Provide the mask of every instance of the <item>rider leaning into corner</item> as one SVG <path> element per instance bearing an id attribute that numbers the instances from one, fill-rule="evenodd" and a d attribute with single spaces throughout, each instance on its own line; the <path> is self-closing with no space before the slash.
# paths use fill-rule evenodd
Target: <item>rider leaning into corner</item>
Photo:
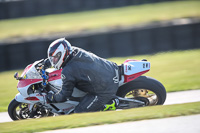
<path id="1" fill-rule="evenodd" d="M 48 59 L 45 60 L 44 66 L 47 68 L 52 66 L 57 69 L 62 69 L 61 77 L 62 79 L 62 87 L 61 91 L 56 94 L 48 93 L 45 100 L 49 103 L 57 103 L 66 101 L 72 97 L 73 88 L 75 87 L 87 93 L 87 95 L 82 98 L 80 102 L 75 108 L 74 113 L 88 112 L 99 111 L 103 109 L 104 105 L 111 101 L 117 104 L 115 97 L 118 88 L 119 78 L 120 73 L 118 66 L 114 63 L 105 59 L 101 58 L 90 52 L 88 52 L 80 48 L 71 46 L 71 45 L 65 38 L 61 38 L 56 40 L 50 44 L 47 54 L 48 54 Z"/>

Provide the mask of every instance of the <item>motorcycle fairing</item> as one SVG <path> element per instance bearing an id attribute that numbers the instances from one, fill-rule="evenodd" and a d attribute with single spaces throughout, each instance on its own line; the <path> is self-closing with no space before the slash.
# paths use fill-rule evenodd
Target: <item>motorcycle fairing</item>
<path id="1" fill-rule="evenodd" d="M 150 62 L 144 61 L 140 61 L 128 59 L 128 61 L 127 59 L 124 63 L 124 83 L 129 82 L 135 79 L 145 73 L 149 71 L 150 69 Z"/>
<path id="2" fill-rule="evenodd" d="M 45 71 L 49 72 L 49 76 L 48 74 L 49 78 L 48 80 L 49 82 L 52 81 L 61 79 L 61 75 L 62 69 L 58 70 L 57 70 L 53 68 L 50 68 Z"/>
<path id="3" fill-rule="evenodd" d="M 26 97 L 22 96 L 19 92 L 15 97 L 15 100 L 22 103 L 27 103 L 28 105 L 29 110 L 31 111 L 34 105 L 40 103 L 41 103 L 47 107 L 48 107 L 52 109 L 52 112 L 57 113 L 65 112 L 65 114 L 67 114 L 71 112 L 79 103 L 80 102 L 72 101 L 68 100 L 68 101 L 61 103 L 50 103 L 50 104 L 45 102 L 45 95 L 47 94 L 43 93 L 42 94 L 42 95 L 38 93 L 35 93 L 28 96 L 30 97 Z M 58 110 L 55 109 L 60 109 Z"/>

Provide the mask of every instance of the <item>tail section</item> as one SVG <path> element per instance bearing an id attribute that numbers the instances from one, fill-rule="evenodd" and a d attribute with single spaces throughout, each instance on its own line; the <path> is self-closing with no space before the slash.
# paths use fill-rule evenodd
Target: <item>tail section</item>
<path id="1" fill-rule="evenodd" d="M 123 65 L 124 75 L 123 74 L 124 78 L 124 83 L 129 82 L 135 79 L 145 73 L 149 71 L 150 69 L 150 62 L 148 62 L 145 60 L 140 60 L 142 61 L 128 59 L 128 60 L 125 61 Z"/>

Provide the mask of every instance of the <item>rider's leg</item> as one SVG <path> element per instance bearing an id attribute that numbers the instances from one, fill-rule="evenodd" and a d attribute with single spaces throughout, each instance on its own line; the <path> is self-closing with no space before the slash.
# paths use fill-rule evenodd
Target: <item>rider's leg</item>
<path id="1" fill-rule="evenodd" d="M 112 99 L 107 103 L 105 104 L 102 110 L 105 111 L 112 110 L 116 110 L 116 106 L 117 108 L 119 104 L 119 99 L 117 97 Z"/>
<path id="2" fill-rule="evenodd" d="M 106 94 L 106 96 L 91 94 L 87 94 L 76 107 L 74 111 L 74 113 L 89 112 L 93 112 L 102 110 L 103 106 L 107 103 L 114 97 L 110 96 L 107 96 Z"/>

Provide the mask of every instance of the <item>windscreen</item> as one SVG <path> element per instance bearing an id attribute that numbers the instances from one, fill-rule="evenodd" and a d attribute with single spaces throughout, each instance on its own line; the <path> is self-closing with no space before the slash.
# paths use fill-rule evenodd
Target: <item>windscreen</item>
<path id="1" fill-rule="evenodd" d="M 21 76 L 22 77 L 25 79 L 42 79 L 42 78 L 38 72 L 37 71 L 35 67 L 35 62 L 34 64 L 28 65 L 25 69 Z"/>

